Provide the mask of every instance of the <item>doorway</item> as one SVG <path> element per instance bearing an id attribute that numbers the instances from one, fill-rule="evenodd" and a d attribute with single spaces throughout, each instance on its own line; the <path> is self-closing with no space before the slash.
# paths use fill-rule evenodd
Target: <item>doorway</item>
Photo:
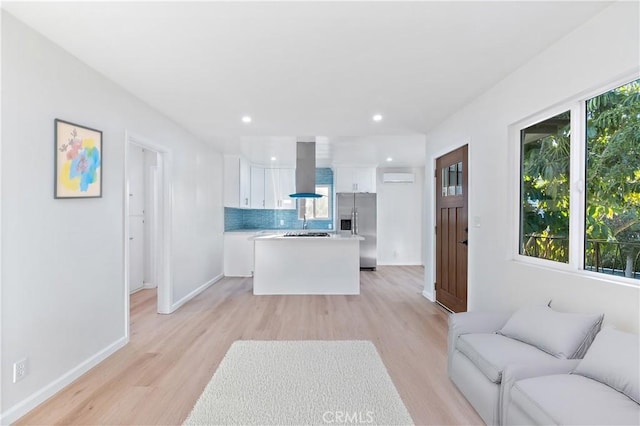
<path id="1" fill-rule="evenodd" d="M 156 267 L 157 263 L 155 246 L 157 217 L 157 158 L 158 154 L 154 151 L 147 149 L 135 144 L 128 144 L 128 169 L 129 183 L 128 187 L 129 207 L 129 294 L 145 289 L 153 289 L 157 287 L 157 278 Z"/>
<path id="2" fill-rule="evenodd" d="M 454 312 L 465 312 L 467 308 L 467 263 L 468 237 L 468 174 L 467 170 L 468 156 L 468 144 L 436 159 L 436 281 L 435 287 L 436 295 L 436 301 L 447 309 Z"/>
<path id="3" fill-rule="evenodd" d="M 129 334 L 130 294 L 145 289 L 157 289 L 157 313 L 168 314 L 173 311 L 171 304 L 171 252 L 170 248 L 171 222 L 171 153 L 159 146 L 127 133 L 125 153 L 124 247 L 125 259 L 124 266 L 125 288 L 125 315 L 126 333 Z"/>

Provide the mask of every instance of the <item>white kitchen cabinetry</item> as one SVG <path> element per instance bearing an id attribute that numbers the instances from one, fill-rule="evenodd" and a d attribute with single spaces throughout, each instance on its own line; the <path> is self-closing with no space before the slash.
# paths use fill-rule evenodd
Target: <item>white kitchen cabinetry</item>
<path id="1" fill-rule="evenodd" d="M 376 193 L 376 168 L 372 167 L 339 167 L 335 169 L 336 192 L 349 192 L 372 193 Z"/>
<path id="2" fill-rule="evenodd" d="M 260 167 L 251 167 L 251 202 L 250 204 L 252 209 L 296 209 L 296 201 L 288 196 L 295 191 L 295 169 L 267 169 Z"/>
<path id="3" fill-rule="evenodd" d="M 295 199 L 288 196 L 295 192 L 295 169 L 265 169 L 265 209 L 296 209 Z"/>
<path id="4" fill-rule="evenodd" d="M 250 187 L 251 189 L 250 206 L 253 209 L 261 209 L 265 208 L 265 177 L 264 168 L 254 166 L 250 168 Z"/>
<path id="5" fill-rule="evenodd" d="M 252 276 L 254 267 L 254 243 L 253 238 L 256 232 L 224 232 L 224 275 L 231 277 L 245 277 Z"/>
<path id="6" fill-rule="evenodd" d="M 250 196 L 251 192 L 250 181 L 250 166 L 247 160 L 239 156 L 226 155 L 224 158 L 224 206 L 236 208 L 250 208 Z"/>

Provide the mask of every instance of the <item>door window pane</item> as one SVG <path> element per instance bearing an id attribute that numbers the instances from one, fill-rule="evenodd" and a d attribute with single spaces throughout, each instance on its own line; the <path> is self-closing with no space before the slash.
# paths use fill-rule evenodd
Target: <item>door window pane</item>
<path id="1" fill-rule="evenodd" d="M 448 168 L 443 168 L 442 171 L 442 196 L 444 197 L 448 196 L 449 177 Z"/>
<path id="2" fill-rule="evenodd" d="M 461 195 L 463 194 L 462 183 L 463 163 L 459 162 L 451 165 L 442 169 L 442 197 Z"/>
<path id="3" fill-rule="evenodd" d="M 588 100 L 586 111 L 586 146 L 587 158 L 586 181 L 585 255 L 584 269 L 631 278 L 640 279 L 640 79 Z"/>
<path id="4" fill-rule="evenodd" d="M 455 189 L 457 181 L 457 169 L 456 164 L 454 164 L 449 166 L 448 171 L 449 169 L 449 180 L 448 195 L 453 196 L 451 195 L 455 195 Z"/>
<path id="5" fill-rule="evenodd" d="M 570 112 L 567 111 L 521 130 L 521 186 L 520 215 L 520 254 L 566 263 L 569 259 L 569 181 L 570 159 Z"/>

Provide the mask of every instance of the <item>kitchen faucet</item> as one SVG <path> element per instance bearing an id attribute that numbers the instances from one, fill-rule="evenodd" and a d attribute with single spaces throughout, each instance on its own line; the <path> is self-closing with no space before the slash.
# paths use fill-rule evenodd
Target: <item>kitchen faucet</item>
<path id="1" fill-rule="evenodd" d="M 303 223 L 302 228 L 303 230 L 307 229 L 307 225 L 308 225 L 307 223 L 306 214 L 303 214 Z"/>

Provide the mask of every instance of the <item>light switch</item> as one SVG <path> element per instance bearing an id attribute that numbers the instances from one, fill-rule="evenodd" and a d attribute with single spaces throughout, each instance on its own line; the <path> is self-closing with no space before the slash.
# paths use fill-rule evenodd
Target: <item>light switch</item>
<path id="1" fill-rule="evenodd" d="M 476 228 L 480 228 L 481 226 L 481 220 L 480 216 L 474 216 L 473 221 L 473 226 Z"/>

